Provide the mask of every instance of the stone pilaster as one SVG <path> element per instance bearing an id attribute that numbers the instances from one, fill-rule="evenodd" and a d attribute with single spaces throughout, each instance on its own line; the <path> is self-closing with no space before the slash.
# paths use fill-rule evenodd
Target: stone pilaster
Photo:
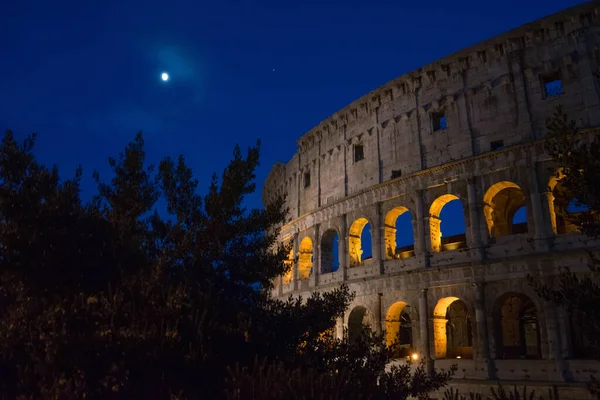
<path id="1" fill-rule="evenodd" d="M 513 85 L 518 113 L 517 118 L 517 125 L 519 130 L 530 139 L 536 139 L 536 134 L 532 122 L 532 118 L 528 96 L 527 81 L 523 67 L 521 50 L 510 52 L 509 57 L 510 67 L 513 78 Z"/>
<path id="2" fill-rule="evenodd" d="M 417 239 L 415 249 L 415 254 L 422 263 L 424 267 L 429 267 L 429 252 L 427 246 L 427 242 L 426 238 L 428 235 L 429 230 L 427 226 L 428 218 L 425 217 L 424 208 L 423 190 L 418 190 L 415 195 L 417 230 Z"/>
<path id="3" fill-rule="evenodd" d="M 484 283 L 474 283 L 473 287 L 475 291 L 475 317 L 477 329 L 477 358 L 485 363 L 487 372 L 486 377 L 487 379 L 492 380 L 496 379 L 495 363 L 494 362 L 490 355 L 490 348 L 485 311 L 484 298 Z"/>
<path id="4" fill-rule="evenodd" d="M 314 287 L 318 286 L 319 282 L 319 276 L 321 272 L 321 251 L 320 224 L 316 224 L 313 228 L 313 252 L 312 273 L 310 276 L 310 286 Z"/>
<path id="5" fill-rule="evenodd" d="M 467 183 L 468 201 L 468 211 L 470 223 L 469 242 L 468 244 L 472 251 L 474 258 L 479 261 L 484 259 L 485 254 L 483 250 L 483 242 L 481 232 L 481 227 L 477 193 L 476 189 L 475 178 L 469 178 Z"/>
<path id="6" fill-rule="evenodd" d="M 298 233 L 295 233 L 293 237 L 293 252 L 294 256 L 293 265 L 292 284 L 293 290 L 297 290 L 299 286 L 298 281 L 299 283 L 299 267 L 298 269 L 299 263 L 299 246 Z"/>
<path id="7" fill-rule="evenodd" d="M 341 223 L 339 236 L 338 241 L 338 256 L 340 265 L 339 268 L 342 272 L 343 276 L 343 280 L 347 280 L 348 278 L 349 259 L 348 246 L 348 234 L 347 217 L 345 214 L 341 216 Z"/>
<path id="8" fill-rule="evenodd" d="M 427 296 L 428 289 L 421 289 L 419 300 L 419 314 L 420 336 L 420 353 L 421 358 L 426 364 L 428 373 L 432 373 L 434 369 L 434 363 L 430 355 L 429 322 L 428 314 L 429 315 Z"/>
<path id="9" fill-rule="evenodd" d="M 383 265 L 383 261 L 385 258 L 385 254 L 382 250 L 382 246 L 386 245 L 383 239 L 384 220 L 382 216 L 381 207 L 381 203 L 376 203 L 375 206 L 376 209 L 375 218 L 373 222 L 374 225 L 371 229 L 372 235 L 372 254 L 373 262 L 378 266 L 379 270 L 379 274 L 384 274 Z"/>
<path id="10" fill-rule="evenodd" d="M 563 357 L 563 353 L 560 334 L 560 327 L 558 326 L 557 309 L 553 303 L 546 302 L 544 305 L 544 312 L 546 323 L 548 342 L 548 358 L 554 360 L 556 369 L 557 370 L 556 379 L 563 381 L 570 381 L 568 368 Z"/>
<path id="11" fill-rule="evenodd" d="M 530 191 L 530 201 L 534 225 L 534 234 L 533 236 L 536 240 L 536 247 L 541 251 L 547 251 L 550 247 L 550 238 L 553 236 L 549 233 L 552 228 L 548 229 L 550 219 L 550 215 L 544 211 L 544 202 L 547 202 L 548 197 L 546 193 L 540 193 L 538 181 L 538 176 L 535 165 L 531 166 Z"/>

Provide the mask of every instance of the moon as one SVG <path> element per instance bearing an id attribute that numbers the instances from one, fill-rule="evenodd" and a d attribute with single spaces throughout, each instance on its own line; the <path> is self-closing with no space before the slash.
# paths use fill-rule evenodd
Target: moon
<path id="1" fill-rule="evenodd" d="M 168 73 L 164 72 L 161 75 L 161 79 L 164 81 L 168 81 L 169 77 Z"/>

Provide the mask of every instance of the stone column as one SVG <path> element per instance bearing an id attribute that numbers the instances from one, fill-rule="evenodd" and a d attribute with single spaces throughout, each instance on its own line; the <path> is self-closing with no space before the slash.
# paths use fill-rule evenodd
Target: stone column
<path id="1" fill-rule="evenodd" d="M 429 253 L 428 251 L 426 237 L 429 231 L 426 227 L 426 223 L 429 220 L 425 218 L 424 210 L 423 191 L 418 189 L 415 196 L 416 209 L 417 233 L 417 239 L 415 249 L 415 254 L 422 262 L 424 267 L 429 267 Z"/>
<path id="2" fill-rule="evenodd" d="M 475 182 L 475 177 L 468 178 L 467 190 L 468 194 L 468 210 L 470 222 L 470 241 L 469 245 L 472 251 L 472 255 L 478 260 L 483 260 L 485 255 L 483 248 L 483 242 L 481 232 L 480 216 L 479 211 L 477 194 Z"/>
<path id="3" fill-rule="evenodd" d="M 377 293 L 377 298 L 375 302 L 374 316 L 374 325 L 373 329 L 377 334 L 381 334 L 383 332 L 382 325 L 382 293 Z"/>
<path id="4" fill-rule="evenodd" d="M 299 246 L 298 233 L 295 233 L 293 237 L 293 250 L 294 258 L 292 268 L 293 268 L 292 281 L 292 286 L 293 290 L 297 290 L 299 286 L 299 281 L 298 277 L 299 269 L 298 271 L 299 251 Z"/>
<path id="5" fill-rule="evenodd" d="M 549 302 L 545 302 L 544 307 L 544 312 L 546 323 L 548 342 L 548 355 L 549 359 L 554 359 L 557 372 L 556 380 L 557 379 L 561 381 L 566 381 L 570 380 L 568 374 L 569 376 L 568 368 L 564 360 L 561 342 L 557 317 L 557 310 L 554 304 Z"/>
<path id="6" fill-rule="evenodd" d="M 429 318 L 428 317 L 429 313 L 427 301 L 427 295 L 428 289 L 421 289 L 419 301 L 419 312 L 420 340 L 421 344 L 420 347 L 420 355 L 422 359 L 426 364 L 427 372 L 431 374 L 434 369 L 434 364 L 431 358 L 430 353 L 429 326 Z"/>
<path id="7" fill-rule="evenodd" d="M 550 220 L 550 215 L 544 212 L 543 202 L 547 200 L 547 193 L 540 193 L 538 181 L 538 176 L 535 164 L 531 168 L 530 193 L 530 201 L 534 225 L 534 234 L 533 236 L 536 240 L 536 247 L 542 251 L 547 250 L 550 246 L 549 239 L 552 235 L 549 234 L 549 230 L 547 229 L 547 225 Z"/>
<path id="8" fill-rule="evenodd" d="M 348 230 L 346 218 L 346 214 L 341 215 L 341 223 L 339 236 L 338 241 L 338 257 L 340 265 L 338 270 L 341 270 L 343 280 L 347 280 L 348 278 L 349 257 L 348 250 Z"/>
<path id="9" fill-rule="evenodd" d="M 310 286 L 314 287 L 318 286 L 319 282 L 319 276 L 321 272 L 321 251 L 320 228 L 320 224 L 316 224 L 313 228 L 313 240 L 314 238 L 313 247 L 313 254 L 312 273 L 310 277 Z"/>
<path id="10" fill-rule="evenodd" d="M 485 363 L 487 371 L 487 379 L 492 380 L 496 379 L 495 363 L 494 362 L 490 355 L 490 349 L 485 311 L 484 298 L 484 283 L 474 283 L 473 285 L 475 292 L 475 315 L 477 330 L 477 358 L 481 360 Z"/>
<path id="11" fill-rule="evenodd" d="M 382 233 L 383 225 L 384 227 L 383 220 L 381 213 L 381 203 L 376 203 L 375 205 L 376 211 L 375 218 L 373 222 L 374 226 L 371 228 L 372 240 L 372 257 L 374 263 L 377 267 L 379 275 L 383 273 L 383 268 L 384 252 L 382 252 L 382 242 L 384 242 Z"/>
<path id="12" fill-rule="evenodd" d="M 380 219 L 379 234 L 380 240 L 380 244 L 381 270 L 381 274 L 385 274 L 384 266 L 384 262 L 388 260 L 387 247 L 387 243 L 388 239 L 386 236 L 386 232 L 385 215 L 382 208 L 381 203 L 379 203 Z M 394 237 L 395 239 L 395 232 Z"/>
<path id="13" fill-rule="evenodd" d="M 534 130 L 527 91 L 527 79 L 526 81 L 521 59 L 522 57 L 522 50 L 517 50 L 509 53 L 510 66 L 513 73 L 513 87 L 517 104 L 517 108 L 518 112 L 517 117 L 517 124 L 518 132 L 523 134 L 528 139 L 534 140 L 536 137 Z"/>
<path id="14" fill-rule="evenodd" d="M 573 347 L 572 328 L 569 312 L 563 308 L 557 308 L 558 314 L 558 324 L 560 328 L 560 333 L 562 348 L 562 352 L 563 358 L 569 358 L 573 357 L 574 353 Z"/>

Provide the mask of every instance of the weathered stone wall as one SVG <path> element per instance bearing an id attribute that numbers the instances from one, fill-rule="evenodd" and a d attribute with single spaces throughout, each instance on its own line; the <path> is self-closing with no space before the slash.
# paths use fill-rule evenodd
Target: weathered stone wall
<path id="1" fill-rule="evenodd" d="M 264 198 L 266 202 L 276 193 L 287 192 L 292 219 L 377 184 L 390 180 L 394 169 L 405 175 L 455 160 L 490 152 L 492 143 L 502 139 L 504 147 L 539 140 L 545 133 L 545 120 L 559 103 L 582 126 L 597 126 L 599 122 L 598 82 L 594 75 L 598 69 L 600 53 L 599 48 L 597 6 L 592 3 L 570 9 L 511 31 L 406 74 L 364 96 L 325 120 L 298 140 L 299 151 L 285 166 L 282 180 L 278 170 L 265 181 Z M 542 79 L 550 74 L 559 74 L 563 83 L 564 95 L 548 98 L 544 94 Z M 447 128 L 433 133 L 432 113 L 443 110 L 447 119 Z M 353 161 L 353 146 L 358 143 L 364 146 L 364 160 Z M 311 187 L 304 188 L 303 182 L 306 171 L 311 175 Z"/>
<path id="2" fill-rule="evenodd" d="M 575 346 L 577 332 L 569 315 L 538 298 L 525 281 L 528 273 L 550 282 L 561 265 L 584 271 L 587 263 L 585 249 L 600 247 L 600 243 L 561 226 L 551 191 L 555 170 L 540 141 L 546 134 L 545 122 L 559 104 L 587 135 L 600 134 L 600 86 L 595 75 L 600 69 L 600 5 L 590 3 L 553 15 L 487 41 L 409 73 L 373 91 L 326 120 L 298 140 L 299 150 L 287 164 L 275 164 L 265 184 L 262 200 L 266 203 L 285 192 L 290 210 L 286 224 L 281 227 L 280 242 L 294 242 L 292 276 L 277 280 L 274 296 L 307 295 L 346 283 L 358 295 L 343 319 L 338 322 L 338 336 L 344 329 L 355 330 L 366 323 L 379 332 L 398 331 L 401 310 L 405 310 L 404 320 L 412 333 L 410 351 L 436 368 L 458 363 L 461 378 L 548 381 L 581 381 L 600 370 L 598 363 L 582 359 Z M 440 212 L 450 200 L 459 200 L 464 212 L 465 235 L 449 238 L 441 233 Z M 395 242 L 395 220 L 406 212 L 412 217 L 413 247 L 399 248 Z M 372 258 L 361 257 L 361 229 L 368 222 L 371 226 Z M 330 270 L 333 234 L 338 234 L 339 270 Z M 521 206 L 526 208 L 526 224 L 513 224 L 512 217 Z M 561 81 L 561 93 L 549 93 L 545 84 L 553 80 Z M 438 120 L 442 112 L 447 126 Z"/>

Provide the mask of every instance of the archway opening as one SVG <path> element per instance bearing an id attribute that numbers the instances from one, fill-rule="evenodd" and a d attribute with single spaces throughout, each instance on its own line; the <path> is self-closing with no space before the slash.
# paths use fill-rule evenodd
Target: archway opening
<path id="1" fill-rule="evenodd" d="M 434 310 L 434 333 L 435 355 L 437 359 L 448 358 L 473 358 L 473 348 L 472 317 L 468 308 L 464 302 L 456 297 L 447 297 L 439 300 Z"/>
<path id="2" fill-rule="evenodd" d="M 309 237 L 305 237 L 300 243 L 298 261 L 298 279 L 301 280 L 305 279 L 309 279 L 312 272 L 313 262 L 313 245 L 312 241 Z"/>
<path id="3" fill-rule="evenodd" d="M 402 358 L 407 357 L 412 353 L 413 349 L 412 321 L 410 315 L 410 307 L 404 302 L 399 301 L 393 304 L 389 309 L 386 316 L 386 343 L 392 352 L 394 358 Z"/>
<path id="4" fill-rule="evenodd" d="M 513 217 L 512 222 L 512 234 L 527 233 L 527 221 L 526 208 L 527 207 L 523 206 L 516 211 Z"/>
<path id="5" fill-rule="evenodd" d="M 339 235 L 335 229 L 329 229 L 323 234 L 321 244 L 321 273 L 328 273 L 333 272 L 338 270 L 339 266 Z"/>
<path id="6" fill-rule="evenodd" d="M 525 205 L 525 195 L 521 188 L 515 183 L 508 181 L 502 181 L 494 184 L 487 190 L 484 196 L 484 213 L 490 237 L 498 237 L 527 232 L 527 221 Z M 516 224 L 515 221 L 521 221 Z M 516 220 L 517 214 L 519 214 Z"/>
<path id="7" fill-rule="evenodd" d="M 293 277 L 294 267 L 293 262 L 294 264 L 294 254 L 293 249 L 291 249 L 286 260 L 285 259 L 284 263 L 286 267 L 286 271 L 283 275 L 283 285 L 289 285 L 291 282 Z"/>
<path id="8" fill-rule="evenodd" d="M 412 222 L 412 216 L 406 207 L 399 206 L 394 208 L 387 213 L 384 222 L 384 236 L 386 251 L 385 260 L 398 259 L 402 259 L 414 256 L 414 236 Z"/>
<path id="9" fill-rule="evenodd" d="M 356 306 L 350 313 L 348 320 L 348 337 L 350 341 L 354 342 L 360 339 L 360 337 L 366 333 L 366 327 L 370 326 L 370 320 L 369 315 L 366 308 L 362 306 Z"/>
<path id="10" fill-rule="evenodd" d="M 362 265 L 364 260 L 366 260 L 372 257 L 372 244 L 370 222 L 365 218 L 359 218 L 353 222 L 350 228 L 348 240 L 350 261 L 350 267 L 356 267 Z"/>
<path id="11" fill-rule="evenodd" d="M 449 251 L 461 249 L 466 247 L 465 222 L 465 216 L 462 202 L 454 194 L 446 194 L 437 198 L 432 204 L 430 208 L 430 228 L 431 248 L 433 252 Z"/>
<path id="12" fill-rule="evenodd" d="M 589 207 L 569 195 L 564 187 L 561 183 L 565 177 L 561 168 L 550 178 L 548 189 L 548 201 L 550 212 L 550 217 L 554 234 L 558 235 L 572 233 L 580 232 L 579 227 L 571 220 L 581 214 L 589 211 Z"/>
<path id="13" fill-rule="evenodd" d="M 497 352 L 499 358 L 510 359 L 541 358 L 541 344 L 539 321 L 536 307 L 532 300 L 526 295 L 519 293 L 510 293 L 503 296 L 498 300 L 497 309 L 495 317 L 497 334 L 499 339 L 497 345 Z"/>

